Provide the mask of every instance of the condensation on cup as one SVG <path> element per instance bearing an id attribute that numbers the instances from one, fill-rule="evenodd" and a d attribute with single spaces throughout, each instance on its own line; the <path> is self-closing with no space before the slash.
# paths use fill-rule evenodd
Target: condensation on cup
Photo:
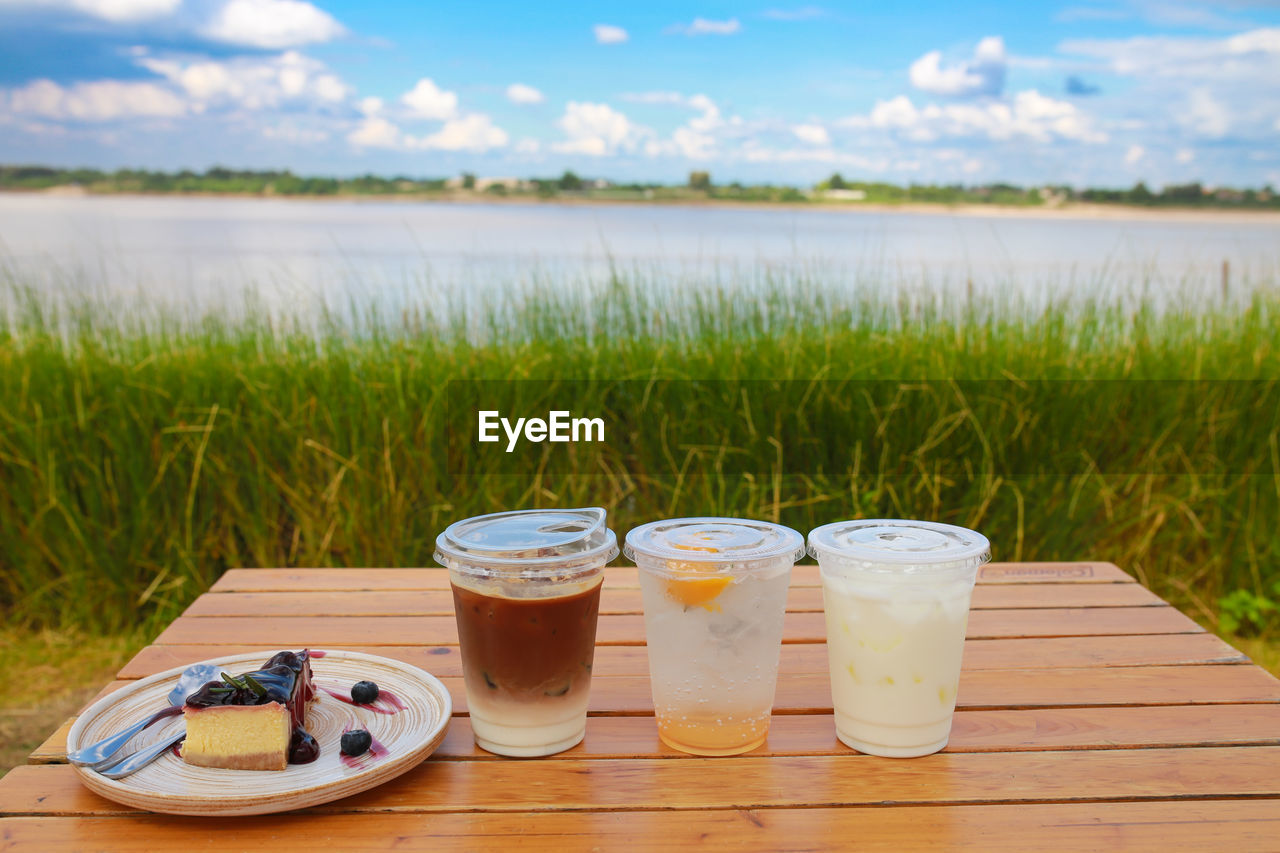
<path id="1" fill-rule="evenodd" d="M 761 746 L 767 737 L 775 691 L 786 599 L 793 565 L 804 552 L 804 538 L 794 530 L 766 522 L 724 518 L 690 518 L 651 522 L 627 533 L 624 553 L 639 566 L 652 691 L 659 737 L 672 748 L 698 755 L 733 755 Z"/>
<path id="2" fill-rule="evenodd" d="M 991 558 L 987 537 L 956 525 L 906 520 L 843 521 L 816 528 L 809 535 L 808 550 L 819 562 L 823 587 L 829 663 L 837 736 L 841 741 L 860 752 L 889 757 L 913 757 L 935 753 L 947 745 L 955 706 L 971 596 L 979 567 Z"/>

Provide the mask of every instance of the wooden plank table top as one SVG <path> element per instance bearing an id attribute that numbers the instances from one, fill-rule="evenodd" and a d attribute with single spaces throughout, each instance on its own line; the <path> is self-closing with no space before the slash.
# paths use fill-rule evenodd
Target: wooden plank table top
<path id="1" fill-rule="evenodd" d="M 524 849 L 701 847 L 705 849 L 819 850 L 852 845 L 867 849 L 1079 850 L 1083 849 L 1280 850 L 1280 682 L 1108 563 L 988 564 L 975 589 L 953 732 L 944 752 L 910 760 L 860 755 L 835 739 L 817 568 L 797 565 L 790 590 L 773 719 L 767 744 L 745 755 L 715 759 L 684 755 L 661 744 L 654 724 L 636 571 L 610 567 L 603 587 L 587 738 L 574 749 L 543 759 L 503 759 L 473 746 L 446 571 L 435 569 L 230 570 L 118 673 L 104 693 L 129 681 L 210 657 L 305 646 L 364 650 L 412 663 L 438 675 L 454 695 L 455 715 L 441 748 L 418 768 L 369 792 L 301 812 L 248 818 L 191 818 L 145 814 L 90 794 L 65 762 L 66 723 L 21 766 L 0 780 L 0 850 L 211 850 L 312 847 L 326 850 L 479 849 L 517 844 Z"/>

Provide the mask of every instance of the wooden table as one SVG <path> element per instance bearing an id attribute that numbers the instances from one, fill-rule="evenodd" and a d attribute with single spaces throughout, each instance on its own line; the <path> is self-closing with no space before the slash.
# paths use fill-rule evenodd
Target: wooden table
<path id="1" fill-rule="evenodd" d="M 361 649 L 411 662 L 440 676 L 453 693 L 456 715 L 441 749 L 420 767 L 375 790 L 302 813 L 248 818 L 200 819 L 142 814 L 87 792 L 63 760 L 66 726 L 0 782 L 0 850 L 226 850 L 312 847 L 323 850 L 482 848 L 518 842 L 522 849 L 682 847 L 697 844 L 703 849 L 828 849 L 844 843 L 869 848 L 1280 850 L 1280 682 L 1108 563 L 989 564 L 975 591 L 954 728 L 947 751 L 927 758 L 896 760 L 859 755 L 834 738 L 818 575 L 815 566 L 797 566 L 790 595 L 774 715 L 768 744 L 748 755 L 728 758 L 687 757 L 660 744 L 654 727 L 635 570 L 609 569 L 603 594 L 589 724 L 584 744 L 550 759 L 504 760 L 475 749 L 469 728 L 447 575 L 441 570 L 237 570 L 229 572 L 123 669 L 108 691 L 126 681 L 216 655 L 304 647 Z"/>

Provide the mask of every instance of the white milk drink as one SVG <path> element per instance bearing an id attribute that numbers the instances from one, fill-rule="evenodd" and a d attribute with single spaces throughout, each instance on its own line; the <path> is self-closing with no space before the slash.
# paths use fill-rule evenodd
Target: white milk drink
<path id="1" fill-rule="evenodd" d="M 817 528 L 809 536 L 809 551 L 819 562 L 823 585 L 832 694 L 838 739 L 860 752 L 889 757 L 911 757 L 935 753 L 947 744 L 956 700 L 971 594 L 978 568 L 990 558 L 989 541 L 981 534 L 948 524 L 899 520 L 866 520 L 834 523 Z"/>

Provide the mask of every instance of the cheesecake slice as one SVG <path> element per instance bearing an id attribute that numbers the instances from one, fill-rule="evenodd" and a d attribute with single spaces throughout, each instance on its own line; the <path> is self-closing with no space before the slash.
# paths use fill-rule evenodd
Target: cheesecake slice
<path id="1" fill-rule="evenodd" d="M 304 729 L 307 705 L 315 696 L 308 651 L 296 652 L 284 651 L 276 654 L 259 670 L 208 683 L 187 698 L 184 709 L 187 734 L 181 750 L 184 763 L 196 766 L 246 770 L 284 770 L 289 763 L 307 763 L 319 756 L 318 744 Z"/>

